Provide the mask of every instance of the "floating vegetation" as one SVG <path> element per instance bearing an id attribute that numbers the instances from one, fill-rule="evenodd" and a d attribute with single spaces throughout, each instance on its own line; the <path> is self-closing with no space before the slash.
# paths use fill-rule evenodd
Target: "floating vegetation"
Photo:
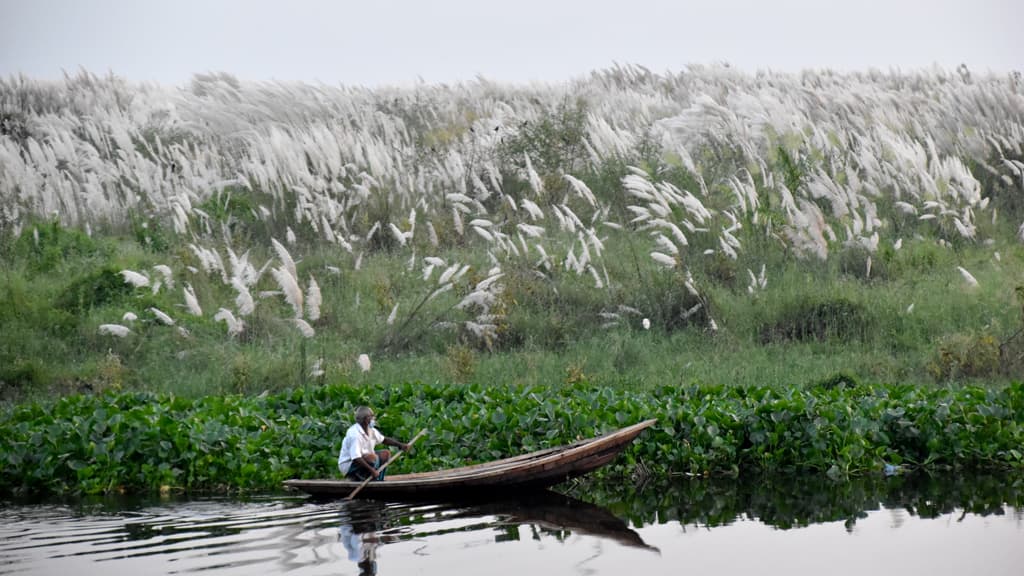
<path id="1" fill-rule="evenodd" d="M 771 387 L 667 386 L 643 393 L 584 384 L 554 387 L 501 387 L 407 384 L 385 387 L 325 386 L 257 396 L 214 396 L 191 400 L 165 395 L 133 392 L 75 396 L 8 409 L 0 421 L 0 494 L 69 493 L 175 490 L 275 490 L 288 477 L 329 477 L 336 474 L 335 455 L 355 405 L 373 405 L 387 434 L 405 438 L 425 427 L 430 434 L 402 464 L 404 471 L 424 471 L 499 458 L 570 442 L 650 418 L 659 418 L 606 473 L 628 475 L 640 462 L 650 475 L 744 475 L 759 472 L 796 471 L 835 478 L 879 473 L 886 469 L 1024 469 L 1024 383 L 993 390 L 976 387 L 930 388 L 901 385 L 866 385 L 848 381 L 842 386 L 816 386 L 783 390 Z"/>

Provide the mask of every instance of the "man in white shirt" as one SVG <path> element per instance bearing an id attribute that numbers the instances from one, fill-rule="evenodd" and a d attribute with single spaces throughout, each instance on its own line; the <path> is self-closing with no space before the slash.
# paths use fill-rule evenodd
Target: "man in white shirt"
<path id="1" fill-rule="evenodd" d="M 368 407 L 360 406 L 355 412 L 356 423 L 349 427 L 343 440 L 338 460 L 339 470 L 346 478 L 357 481 L 362 481 L 372 476 L 377 476 L 377 480 L 383 480 L 384 472 L 377 472 L 391 457 L 390 450 L 383 450 L 375 451 L 376 444 L 381 444 L 397 447 L 403 450 L 408 450 L 408 444 L 399 441 L 385 436 L 376 429 L 373 410 Z"/>

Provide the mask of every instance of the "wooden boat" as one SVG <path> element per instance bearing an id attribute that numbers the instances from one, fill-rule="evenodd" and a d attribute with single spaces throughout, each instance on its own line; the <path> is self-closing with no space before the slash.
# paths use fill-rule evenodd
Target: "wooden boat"
<path id="1" fill-rule="evenodd" d="M 382 481 L 371 481 L 357 495 L 362 498 L 432 498 L 441 495 L 467 495 L 482 491 L 507 491 L 529 488 L 547 487 L 594 470 L 608 463 L 644 430 L 657 421 L 652 419 L 600 436 L 558 447 L 541 450 L 505 459 L 474 465 L 437 471 L 388 476 Z M 285 487 L 297 489 L 318 497 L 346 497 L 362 483 L 348 480 L 319 479 L 294 479 L 283 482 Z"/>

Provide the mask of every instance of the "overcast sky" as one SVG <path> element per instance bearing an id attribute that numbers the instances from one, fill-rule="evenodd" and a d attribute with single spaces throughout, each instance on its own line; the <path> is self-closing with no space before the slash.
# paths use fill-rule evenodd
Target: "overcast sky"
<path id="1" fill-rule="evenodd" d="M 725 62 L 750 72 L 760 69 L 795 71 L 807 68 L 907 70 L 938 65 L 950 70 L 962 63 L 977 72 L 1024 70 L 1024 0 L 751 0 L 673 1 L 435 0 L 0 0 L 0 76 L 22 73 L 35 78 L 57 78 L 81 68 L 100 74 L 111 72 L 129 79 L 181 84 L 198 72 L 223 71 L 251 80 L 295 80 L 366 85 L 468 81 L 479 75 L 494 81 L 561 81 L 618 63 L 640 64 L 658 72 L 682 70 L 686 65 Z"/>

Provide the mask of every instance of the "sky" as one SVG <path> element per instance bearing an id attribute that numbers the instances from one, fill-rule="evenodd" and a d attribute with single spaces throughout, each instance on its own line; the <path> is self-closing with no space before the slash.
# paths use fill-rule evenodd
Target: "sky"
<path id="1" fill-rule="evenodd" d="M 19 74 L 50 80 L 83 69 L 102 75 L 110 73 L 132 80 L 184 84 L 196 73 L 227 72 L 243 80 L 274 80 L 369 86 L 470 81 L 480 76 L 496 82 L 560 82 L 617 64 L 637 64 L 658 72 L 684 70 L 689 64 L 727 64 L 747 71 L 768 70 L 797 72 L 804 69 L 865 70 L 870 68 L 910 70 L 936 66 L 951 70 L 964 63 L 971 71 L 1001 73 L 1024 70 L 1024 0 L 747 0 L 679 1 L 471 0 L 0 0 L 0 76 Z"/>

